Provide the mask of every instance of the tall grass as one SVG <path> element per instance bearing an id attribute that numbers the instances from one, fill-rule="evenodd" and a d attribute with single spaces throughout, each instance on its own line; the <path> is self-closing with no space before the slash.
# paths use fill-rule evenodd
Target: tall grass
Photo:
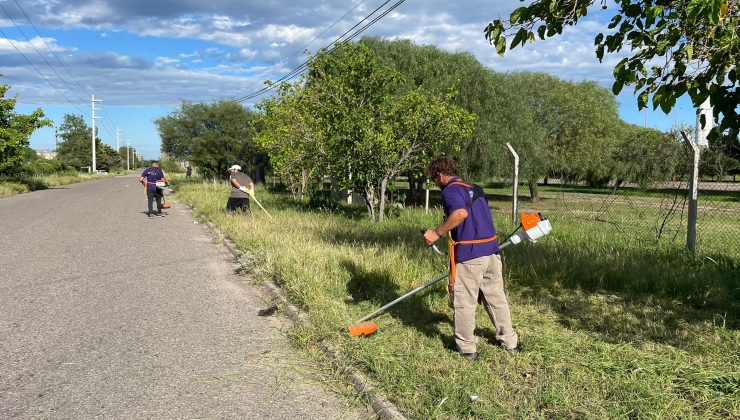
<path id="1" fill-rule="evenodd" d="M 108 174 L 94 174 L 72 173 L 63 173 L 50 175 L 24 177 L 20 178 L 10 177 L 0 177 L 0 197 L 5 197 L 27 192 L 46 189 L 49 188 L 92 180 L 107 178 L 114 175 Z"/>
<path id="2" fill-rule="evenodd" d="M 190 204 L 198 217 L 212 221 L 245 252 L 244 262 L 262 279 L 271 279 L 280 284 L 291 301 L 306 311 L 308 323 L 294 332 L 299 344 L 308 347 L 320 340 L 329 340 L 353 364 L 374 377 L 386 394 L 412 418 L 740 418 L 740 336 L 738 321 L 740 294 L 740 261 L 731 257 L 711 261 L 672 249 L 651 248 L 612 237 L 586 223 L 555 217 L 553 235 L 539 243 L 508 248 L 504 256 L 505 275 L 513 319 L 526 351 L 514 356 L 495 346 L 492 323 L 479 310 L 477 326 L 481 359 L 472 363 L 447 350 L 454 348 L 451 312 L 441 285 L 396 307 L 376 319 L 380 331 L 365 339 L 347 337 L 346 326 L 366 313 L 446 269 L 445 259 L 432 255 L 419 239 L 418 228 L 437 224 L 441 216 L 408 209 L 381 225 L 364 221 L 364 210 L 342 207 L 332 213 L 315 213 L 281 195 L 258 191 L 258 197 L 274 216 L 271 220 L 255 208 L 253 215 L 228 215 L 223 212 L 229 188 L 221 184 L 178 184 L 177 198 Z M 509 225 L 499 213 L 494 214 L 503 235 Z"/>

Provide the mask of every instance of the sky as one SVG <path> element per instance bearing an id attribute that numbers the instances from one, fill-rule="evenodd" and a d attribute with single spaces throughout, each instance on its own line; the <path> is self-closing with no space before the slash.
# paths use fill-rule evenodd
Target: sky
<path id="1" fill-rule="evenodd" d="M 106 144 L 116 147 L 116 128 L 121 130 L 120 145 L 130 141 L 147 160 L 160 156 L 160 141 L 153 120 L 174 110 L 181 101 L 206 101 L 238 98 L 262 88 L 265 79 L 277 79 L 304 62 L 303 50 L 315 51 L 326 46 L 378 7 L 384 0 L 331 0 L 299 2 L 291 0 L 0 0 L 0 83 L 13 86 L 8 95 L 17 95 L 17 112 L 28 113 L 40 107 L 57 126 L 67 113 L 82 114 L 90 124 L 90 94 L 99 99 L 99 136 Z M 484 39 L 483 30 L 490 20 L 507 15 L 522 4 L 517 0 L 455 1 L 427 0 L 407 0 L 362 34 L 394 39 L 409 39 L 419 44 L 430 44 L 449 51 L 468 51 L 494 71 L 540 71 L 573 81 L 592 80 L 609 89 L 613 82 L 612 69 L 621 56 L 607 56 L 601 64 L 595 57 L 593 42 L 595 35 L 605 30 L 611 14 L 596 9 L 576 26 L 567 28 L 562 35 L 507 52 L 502 59 Z M 639 111 L 629 86 L 618 97 L 621 118 L 628 122 L 666 130 L 676 123 L 694 123 L 694 111 L 688 98 L 681 98 L 670 116 L 660 111 Z M 30 145 L 37 150 L 54 149 L 54 128 L 42 128 L 33 134 Z M 245 103 L 252 106 L 264 96 Z"/>

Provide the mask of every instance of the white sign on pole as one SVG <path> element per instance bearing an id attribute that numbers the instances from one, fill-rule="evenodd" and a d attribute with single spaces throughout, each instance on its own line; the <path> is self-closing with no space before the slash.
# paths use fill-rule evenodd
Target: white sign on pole
<path id="1" fill-rule="evenodd" d="M 707 99 L 700 107 L 697 111 L 696 134 L 696 144 L 700 147 L 708 147 L 708 136 L 713 127 L 713 111 L 708 97 Z M 705 123 L 703 128 L 701 124 L 701 117 L 703 114 L 705 118 Z"/>

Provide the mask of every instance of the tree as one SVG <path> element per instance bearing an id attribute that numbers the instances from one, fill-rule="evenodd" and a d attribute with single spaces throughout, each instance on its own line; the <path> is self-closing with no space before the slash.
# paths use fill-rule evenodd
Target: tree
<path id="1" fill-rule="evenodd" d="M 649 128 L 624 124 L 622 132 L 611 158 L 611 164 L 609 168 L 609 178 L 614 181 L 612 190 L 614 194 L 624 182 L 635 182 L 642 188 L 646 188 L 656 183 L 670 180 L 679 167 L 684 156 L 681 145 L 675 136 Z"/>
<path id="2" fill-rule="evenodd" d="M 90 166 L 92 165 L 92 156 L 91 127 L 87 125 L 82 115 L 70 114 L 65 114 L 63 121 L 58 130 L 59 135 L 62 140 L 58 145 L 57 149 L 58 155 L 57 157 L 63 165 L 78 169 Z M 123 165 L 123 161 L 120 154 L 116 152 L 114 148 L 102 142 L 100 138 L 96 137 L 96 165 L 97 169 L 109 170 Z"/>
<path id="3" fill-rule="evenodd" d="M 65 165 L 79 169 L 92 165 L 91 127 L 87 125 L 82 115 L 72 114 L 65 114 L 62 123 L 58 129 L 58 133 L 61 140 L 58 145 L 57 150 L 58 153 L 57 158 Z M 96 150 L 100 147 L 101 141 L 96 137 Z"/>
<path id="4" fill-rule="evenodd" d="M 284 84 L 278 87 L 278 95 L 261 102 L 257 107 L 263 113 L 259 122 L 260 130 L 254 141 L 267 152 L 273 169 L 289 187 L 295 200 L 302 200 L 312 187 L 312 181 L 318 174 L 328 155 L 323 132 L 311 110 L 309 97 L 301 82 L 294 84 Z"/>
<path id="5" fill-rule="evenodd" d="M 382 221 L 384 217 L 386 194 L 389 185 L 399 173 L 418 167 L 423 162 L 442 152 L 459 150 L 459 144 L 472 134 L 475 118 L 465 111 L 449 103 L 450 96 L 436 96 L 418 89 L 402 94 L 398 91 L 404 80 L 397 71 L 379 62 L 370 48 L 362 44 L 342 44 L 331 52 L 321 51 L 311 62 L 309 75 L 304 93 L 325 140 L 324 170 L 335 176 L 341 187 L 362 190 L 370 220 Z"/>
<path id="6" fill-rule="evenodd" d="M 384 108 L 396 91 L 401 79 L 397 72 L 379 63 L 367 46 L 345 43 L 338 46 L 330 52 L 320 51 L 309 64 L 309 74 L 306 86 L 314 114 L 324 128 L 329 154 L 325 170 L 333 175 L 342 189 L 356 189 L 363 192 L 370 220 L 375 220 L 378 190 L 374 161 L 377 143 L 385 134 L 382 123 Z"/>
<path id="7" fill-rule="evenodd" d="M 29 145 L 30 136 L 37 129 L 42 127 L 51 125 L 51 121 L 47 119 L 41 109 L 37 109 L 32 113 L 28 115 L 14 113 L 17 98 L 5 98 L 5 95 L 10 88 L 8 85 L 0 85 L 0 174 L 12 175 L 19 169 L 18 165 L 23 159 L 24 154 Z"/>
<path id="8" fill-rule="evenodd" d="M 740 0 L 614 0 L 618 10 L 608 26 L 612 33 L 597 35 L 594 40 L 596 57 L 601 61 L 606 53 L 619 53 L 627 47 L 631 54 L 619 61 L 614 70 L 613 94 L 619 94 L 625 85 L 634 85 L 640 109 L 646 108 L 651 94 L 653 109 L 660 107 L 666 114 L 672 109 L 677 99 L 687 93 L 697 108 L 709 97 L 714 110 L 714 119 L 720 122 L 720 131 L 732 130 L 737 132 L 740 127 L 737 111 L 739 97 L 736 88 L 738 77 L 736 66 L 740 55 L 740 35 L 738 31 L 738 8 Z M 535 35 L 542 39 L 561 34 L 565 26 L 571 26 L 587 15 L 595 0 L 536 0 L 529 5 L 514 10 L 507 20 L 499 19 L 492 21 L 485 29 L 485 36 L 502 56 L 507 49 L 507 37 L 512 38 L 508 50 L 536 41 Z M 602 0 L 601 9 L 608 10 L 610 2 Z"/>
<path id="9" fill-rule="evenodd" d="M 460 151 L 454 155 L 460 164 L 463 176 L 478 178 L 509 175 L 511 171 L 510 158 L 505 144 L 509 142 L 513 144 L 531 135 L 534 122 L 516 82 L 507 74 L 495 73 L 480 63 L 473 55 L 464 52 L 450 53 L 430 45 L 417 45 L 408 40 L 384 40 L 376 38 L 365 38 L 360 42 L 372 50 L 380 62 L 397 70 L 404 77 L 399 90 L 402 94 L 421 87 L 432 95 L 441 96 L 452 90 L 457 94 L 448 99 L 451 103 L 477 116 L 476 122 L 472 136 L 462 142 Z M 410 182 L 411 196 L 421 199 L 425 175 L 424 167 L 416 167 L 407 173 Z"/>
<path id="10" fill-rule="evenodd" d="M 427 94 L 421 89 L 416 89 L 399 98 L 389 102 L 384 133 L 378 139 L 374 161 L 375 172 L 380 194 L 379 213 L 379 221 L 383 220 L 385 209 L 385 199 L 388 186 L 401 172 L 423 166 L 439 155 L 459 152 L 461 143 L 470 139 L 475 127 L 476 117 L 463 109 L 451 104 L 452 93 L 440 98 Z"/>
<path id="11" fill-rule="evenodd" d="M 182 102 L 179 109 L 166 116 L 155 120 L 162 142 L 162 151 L 175 158 L 189 160 L 206 178 L 224 178 L 228 176 L 228 168 L 235 163 L 243 167 L 245 172 L 250 173 L 255 182 L 264 181 L 264 167 L 266 163 L 253 141 L 256 132 L 254 126 L 255 114 L 235 101 L 222 100 L 211 103 L 198 103 Z"/>

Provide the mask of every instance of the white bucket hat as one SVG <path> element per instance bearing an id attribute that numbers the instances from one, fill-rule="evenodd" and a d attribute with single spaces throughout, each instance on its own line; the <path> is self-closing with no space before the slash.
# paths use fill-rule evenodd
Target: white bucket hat
<path id="1" fill-rule="evenodd" d="M 234 165 L 230 167 L 229 170 L 236 170 L 241 171 L 242 167 L 238 165 Z"/>

